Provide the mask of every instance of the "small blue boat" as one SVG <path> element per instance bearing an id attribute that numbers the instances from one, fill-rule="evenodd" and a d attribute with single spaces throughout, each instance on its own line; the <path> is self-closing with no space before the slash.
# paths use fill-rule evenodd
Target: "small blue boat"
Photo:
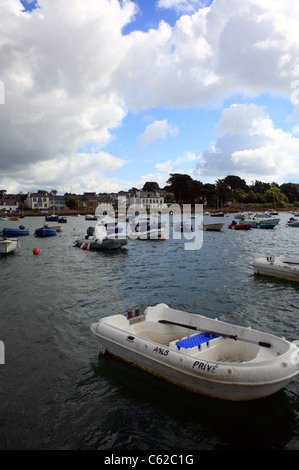
<path id="1" fill-rule="evenodd" d="M 55 236 L 56 234 L 56 230 L 47 226 L 43 226 L 43 227 L 36 229 L 34 235 L 38 237 L 44 237 Z"/>
<path id="2" fill-rule="evenodd" d="M 18 227 L 20 228 L 4 228 L 2 231 L 2 236 L 5 237 L 9 238 L 12 237 L 29 235 L 29 229 L 27 229 L 23 226 L 22 225 Z"/>

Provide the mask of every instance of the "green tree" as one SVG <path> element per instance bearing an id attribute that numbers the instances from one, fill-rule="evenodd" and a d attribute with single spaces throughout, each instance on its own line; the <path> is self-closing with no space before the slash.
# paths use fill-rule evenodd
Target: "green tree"
<path id="1" fill-rule="evenodd" d="M 281 192 L 285 194 L 287 197 L 290 203 L 292 203 L 296 201 L 299 201 L 299 184 L 289 183 L 285 183 L 280 186 L 280 188 Z"/>
<path id="2" fill-rule="evenodd" d="M 143 191 L 151 192 L 155 192 L 154 193 L 160 189 L 158 183 L 156 182 L 146 182 L 143 187 Z"/>
<path id="3" fill-rule="evenodd" d="M 225 177 L 223 181 L 234 191 L 239 190 L 248 191 L 248 187 L 245 180 L 240 178 L 241 177 L 233 175 L 229 175 Z"/>
<path id="4" fill-rule="evenodd" d="M 78 204 L 77 198 L 76 198 L 73 196 L 69 196 L 65 203 L 68 208 L 72 210 L 77 208 L 77 204 Z"/>
<path id="5" fill-rule="evenodd" d="M 207 183 L 203 185 L 203 193 L 206 201 L 206 205 L 210 207 L 212 207 L 216 205 L 216 191 L 215 184 Z"/>
<path id="6" fill-rule="evenodd" d="M 272 203 L 275 207 L 275 205 L 280 206 L 280 207 L 284 205 L 285 200 L 284 199 L 284 195 L 278 187 L 271 187 L 270 189 L 265 192 L 265 201 L 269 203 Z"/>
<path id="7" fill-rule="evenodd" d="M 234 196 L 233 192 L 229 185 L 226 183 L 224 179 L 220 179 L 216 180 L 216 196 L 220 207 L 223 207 L 227 202 L 232 200 Z"/>
<path id="8" fill-rule="evenodd" d="M 185 203 L 189 203 L 192 197 L 192 184 L 193 180 L 189 175 L 183 174 L 173 173 L 175 174 L 170 174 L 170 177 L 167 182 L 170 186 L 171 191 L 175 194 L 176 201 L 180 204 Z"/>

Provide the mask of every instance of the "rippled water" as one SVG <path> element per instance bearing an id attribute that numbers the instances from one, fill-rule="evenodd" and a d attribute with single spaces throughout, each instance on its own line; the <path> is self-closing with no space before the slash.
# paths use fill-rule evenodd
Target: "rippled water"
<path id="1" fill-rule="evenodd" d="M 280 214 L 281 221 L 275 230 L 232 231 L 226 228 L 232 216 L 224 218 L 225 227 L 221 233 L 204 232 L 204 242 L 201 250 L 185 251 L 182 239 L 159 241 L 130 241 L 126 248 L 113 252 L 89 252 L 72 247 L 73 241 L 85 235 L 87 227 L 95 223 L 85 221 L 83 217 L 70 217 L 56 237 L 38 239 L 33 236 L 34 230 L 44 222 L 40 217 L 24 218 L 21 223 L 30 229 L 30 236 L 20 238 L 21 248 L 19 253 L 0 258 L 1 303 L 0 339 L 5 345 L 5 364 L 0 366 L 1 387 L 0 416 L 0 449 L 62 449 L 141 450 L 264 449 L 299 449 L 298 402 L 298 377 L 282 391 L 266 399 L 245 403 L 228 403 L 192 394 L 107 356 L 98 356 L 97 342 L 89 330 L 90 324 L 107 315 L 126 312 L 138 307 L 142 311 L 149 305 L 163 302 L 175 308 L 267 331 L 294 340 L 299 338 L 299 284 L 254 276 L 250 262 L 258 255 L 298 254 L 299 228 L 285 227 L 288 214 Z M 2 222 L 0 227 L 18 226 L 19 222 Z M 39 248 L 39 256 L 32 255 L 33 248 Z"/>

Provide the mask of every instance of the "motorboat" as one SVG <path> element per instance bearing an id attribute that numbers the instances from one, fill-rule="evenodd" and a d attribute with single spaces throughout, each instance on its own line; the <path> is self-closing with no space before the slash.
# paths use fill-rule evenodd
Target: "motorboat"
<path id="1" fill-rule="evenodd" d="M 81 240 L 76 240 L 73 246 L 86 250 L 105 250 L 116 249 L 124 246 L 128 244 L 128 239 L 126 235 L 118 232 L 113 232 L 107 233 L 107 230 L 105 226 L 101 224 L 98 224 L 94 227 L 88 227 L 85 239 Z"/>
<path id="2" fill-rule="evenodd" d="M 57 233 L 55 228 L 50 227 L 46 225 L 43 225 L 45 226 L 36 229 L 34 233 L 35 236 L 38 237 L 48 237 L 55 236 Z"/>
<path id="3" fill-rule="evenodd" d="M 235 214 L 234 217 L 236 219 L 243 219 L 251 216 L 252 213 L 249 211 L 245 211 L 247 212 L 243 212 Z"/>
<path id="4" fill-rule="evenodd" d="M 1 240 L 0 241 L 0 254 L 8 254 L 13 252 L 20 248 L 20 243 L 18 239 L 5 238 Z"/>
<path id="5" fill-rule="evenodd" d="M 19 236 L 24 236 L 29 235 L 29 229 L 27 229 L 22 225 L 20 225 L 19 228 L 6 228 L 2 229 L 2 236 L 5 237 L 9 238 Z"/>
<path id="6" fill-rule="evenodd" d="M 85 214 L 85 220 L 97 220 L 97 217 L 96 216 L 91 214 L 87 214 L 86 216 Z"/>
<path id="7" fill-rule="evenodd" d="M 298 373 L 299 349 L 296 344 L 271 334 L 205 317 L 198 314 L 193 314 L 173 309 L 163 303 L 145 308 L 144 314 L 140 315 L 139 309 L 129 311 L 128 315 L 118 314 L 102 318 L 91 326 L 91 330 L 98 340 L 100 354 L 109 354 L 134 366 L 191 391 L 214 398 L 235 401 L 243 401 L 261 398 L 273 394 L 287 385 Z"/>
<path id="8" fill-rule="evenodd" d="M 230 229 L 239 230 L 250 230 L 252 228 L 252 224 L 248 223 L 237 223 L 234 219 L 231 224 L 228 225 L 229 230 Z"/>
<path id="9" fill-rule="evenodd" d="M 210 216 L 213 217 L 224 217 L 224 212 L 218 212 L 214 213 L 210 213 Z"/>
<path id="10" fill-rule="evenodd" d="M 287 226 L 292 227 L 299 227 L 299 220 L 293 217 L 291 217 L 287 223 Z"/>
<path id="11" fill-rule="evenodd" d="M 255 217 L 251 217 L 253 218 L 241 219 L 237 222 L 241 225 L 242 224 L 246 225 L 250 224 L 252 228 L 263 229 L 274 229 L 278 224 L 280 220 L 280 219 L 271 218 L 265 219 Z"/>
<path id="12" fill-rule="evenodd" d="M 56 222 L 58 221 L 59 217 L 58 215 L 52 214 L 54 215 L 46 216 L 45 217 L 45 221 L 49 221 Z"/>
<path id="13" fill-rule="evenodd" d="M 255 274 L 267 276 L 282 279 L 294 281 L 299 281 L 299 258 L 294 258 L 281 256 L 275 257 L 269 256 L 271 257 L 262 257 L 256 258 L 252 264 Z"/>
<path id="14" fill-rule="evenodd" d="M 267 212 L 261 214 L 257 213 L 252 217 L 253 225 L 264 225 L 268 224 L 275 225 L 279 224 L 280 220 L 280 218 L 278 217 L 273 217 Z"/>
<path id="15" fill-rule="evenodd" d="M 209 231 L 221 231 L 224 225 L 224 223 L 204 223 L 200 225 L 198 225 L 198 227 L 200 230 Z"/>
<path id="16" fill-rule="evenodd" d="M 52 229 L 55 230 L 57 231 L 55 232 L 61 232 L 62 230 L 62 226 L 60 224 L 56 224 L 50 225 L 49 226 L 48 224 L 44 226 L 46 227 L 52 230 Z"/>
<path id="17" fill-rule="evenodd" d="M 269 222 L 265 223 L 260 222 L 258 223 L 254 223 L 252 224 L 252 228 L 261 229 L 274 229 L 277 225 L 277 223 L 273 223 Z"/>

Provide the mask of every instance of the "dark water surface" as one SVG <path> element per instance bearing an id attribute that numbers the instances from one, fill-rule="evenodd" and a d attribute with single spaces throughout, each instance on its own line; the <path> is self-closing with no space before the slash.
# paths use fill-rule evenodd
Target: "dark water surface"
<path id="1" fill-rule="evenodd" d="M 285 227 L 289 214 L 280 214 L 281 221 L 275 230 L 232 231 L 226 228 L 232 216 L 224 218 L 225 227 L 221 233 L 204 232 L 204 242 L 201 250 L 185 251 L 183 239 L 160 241 L 130 241 L 126 248 L 113 252 L 89 252 L 73 247 L 73 241 L 85 235 L 87 227 L 96 224 L 81 217 L 70 217 L 56 237 L 40 239 L 33 236 L 34 230 L 43 224 L 43 218 L 28 217 L 19 222 L 0 222 L 0 228 L 24 225 L 30 229 L 30 236 L 20 238 L 21 252 L 0 258 L 1 305 L 0 324 L 0 339 L 5 345 L 5 364 L 0 366 L 0 449 L 15 449 L 183 450 L 242 449 L 299 449 L 299 422 L 298 377 L 282 391 L 266 399 L 243 403 L 229 403 L 195 395 L 107 356 L 98 356 L 97 342 L 90 330 L 90 324 L 107 315 L 126 312 L 138 307 L 142 313 L 147 306 L 163 302 L 174 308 L 264 330 L 293 341 L 299 338 L 299 284 L 254 276 L 250 262 L 258 255 L 298 255 L 299 228 Z M 39 248 L 39 256 L 33 255 L 33 248 Z"/>

